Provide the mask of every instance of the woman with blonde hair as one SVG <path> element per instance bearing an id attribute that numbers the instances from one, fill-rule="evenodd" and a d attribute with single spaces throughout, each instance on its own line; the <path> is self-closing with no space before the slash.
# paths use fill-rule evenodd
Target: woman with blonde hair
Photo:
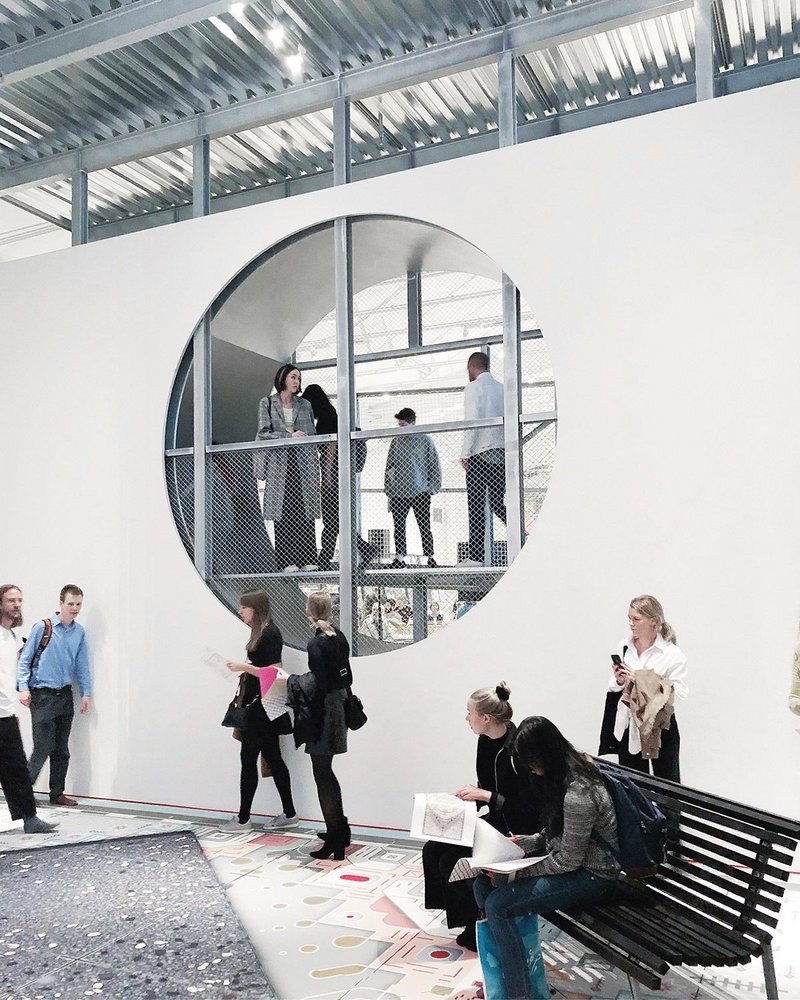
<path id="1" fill-rule="evenodd" d="M 600 752 L 617 752 L 620 764 L 649 774 L 649 761 L 642 756 L 639 731 L 632 721 L 630 709 L 622 700 L 622 694 L 629 681 L 633 680 L 637 670 L 649 668 L 671 683 L 674 689 L 676 703 L 684 701 L 688 694 L 686 657 L 678 646 L 675 631 L 665 619 L 663 607 L 655 597 L 645 594 L 632 599 L 628 611 L 629 635 L 619 643 L 615 655 L 621 662 L 614 661 L 609 681 L 606 708 Z M 651 761 L 655 776 L 681 782 L 679 761 L 680 741 L 677 719 L 674 714 L 669 728 L 662 730 L 659 756 Z M 613 737 L 610 729 L 613 722 Z"/>
<path id="2" fill-rule="evenodd" d="M 465 784 L 454 793 L 463 800 L 476 802 L 479 808 L 487 807 L 484 819 L 505 836 L 536 832 L 540 827 L 538 811 L 530 793 L 529 781 L 515 772 L 511 759 L 511 750 L 516 728 L 511 720 L 513 713 L 508 685 L 503 681 L 496 686 L 478 689 L 469 696 L 467 703 L 466 723 L 478 738 L 476 764 L 477 784 Z M 423 861 L 425 900 L 426 909 L 444 909 L 448 927 L 465 927 L 455 940 L 459 945 L 471 951 L 476 951 L 475 926 L 479 912 L 473 896 L 473 880 L 467 879 L 451 882 L 449 878 L 457 861 L 471 854 L 471 848 L 431 841 L 423 846 Z"/>
<path id="3" fill-rule="evenodd" d="M 326 859 L 332 856 L 337 860 L 344 860 L 345 848 L 351 843 L 351 831 L 343 809 L 341 788 L 332 768 L 333 756 L 347 752 L 347 728 L 344 706 L 352 680 L 349 658 L 349 645 L 343 633 L 331 624 L 331 598 L 329 593 L 320 591 L 309 595 L 306 606 L 306 615 L 315 631 L 307 646 L 309 671 L 313 678 L 313 716 L 317 720 L 312 737 L 306 741 L 305 750 L 311 757 L 313 774 L 326 827 L 321 847 L 310 852 L 312 857 Z M 293 689 L 302 685 L 309 675 L 293 676 L 289 679 L 289 701 L 293 701 Z"/>
<path id="4" fill-rule="evenodd" d="M 251 806 L 259 783 L 258 758 L 262 753 L 270 768 L 282 805 L 282 812 L 265 825 L 269 830 L 296 826 L 298 822 L 292 796 L 290 774 L 281 754 L 279 736 L 291 733 L 291 722 L 287 712 L 271 722 L 260 703 L 259 668 L 276 665 L 280 667 L 283 645 L 281 632 L 272 620 L 270 600 L 264 591 L 243 594 L 240 599 L 239 616 L 252 632 L 246 647 L 247 662 L 228 661 L 228 669 L 240 675 L 240 701 L 244 706 L 249 704 L 247 728 L 241 732 L 240 757 L 241 762 L 240 783 L 240 812 L 226 825 L 232 829 L 249 829 Z"/>

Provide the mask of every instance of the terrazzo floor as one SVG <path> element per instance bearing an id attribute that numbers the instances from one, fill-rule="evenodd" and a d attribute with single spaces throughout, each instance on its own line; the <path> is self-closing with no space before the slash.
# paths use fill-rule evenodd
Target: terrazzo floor
<path id="1" fill-rule="evenodd" d="M 423 910 L 420 845 L 408 840 L 358 832 L 344 862 L 311 860 L 307 852 L 315 839 L 312 829 L 302 827 L 280 835 L 259 829 L 243 832 L 222 830 L 217 823 L 202 821 L 191 826 L 254 948 L 280 1000 L 416 1000 L 420 998 L 447 998 L 481 977 L 477 955 L 461 950 L 438 913 Z M 0 828 L 0 866 L 8 864 L 15 851 L 57 842 L 70 843 L 159 832 L 186 826 L 186 818 L 118 810 L 113 812 L 85 808 L 42 812 L 46 819 L 56 812 L 62 824 L 58 835 L 31 839 L 15 829 Z M 569 1000 L 630 1000 L 628 980 L 549 924 L 542 928 L 543 952 L 555 998 Z M 765 995 L 760 961 L 740 968 L 717 970 L 676 969 L 670 973 L 659 994 L 642 989 L 642 996 L 671 1000 L 728 1000 Z M 781 1000 L 800 1000 L 800 875 L 791 877 L 773 946 Z M 60 1000 L 99 994 L 69 993 L 66 982 Z M 39 993 L 26 997 L 14 995 L 14 1000 L 39 1000 Z"/>

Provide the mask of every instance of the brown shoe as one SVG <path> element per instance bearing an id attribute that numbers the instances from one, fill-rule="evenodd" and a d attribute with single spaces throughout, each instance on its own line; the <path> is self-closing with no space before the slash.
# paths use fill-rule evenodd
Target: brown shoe
<path id="1" fill-rule="evenodd" d="M 55 799 L 51 799 L 51 804 L 55 806 L 73 807 L 78 805 L 78 801 L 63 793 Z"/>

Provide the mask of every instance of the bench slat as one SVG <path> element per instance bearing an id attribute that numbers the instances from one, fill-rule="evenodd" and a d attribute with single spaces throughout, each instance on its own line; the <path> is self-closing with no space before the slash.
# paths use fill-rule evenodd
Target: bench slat
<path id="1" fill-rule="evenodd" d="M 723 931 L 727 930 L 733 939 L 750 937 L 759 942 L 759 946 L 770 943 L 773 938 L 769 932 L 755 925 L 751 925 L 746 928 L 737 927 L 734 931 L 731 920 L 731 915 L 703 898 L 698 898 L 687 890 L 675 885 L 663 884 L 649 887 L 656 896 L 660 906 L 679 912 L 686 913 L 688 907 L 690 918 L 716 927 Z M 698 906 L 702 906 L 702 913 L 697 910 Z"/>
<path id="2" fill-rule="evenodd" d="M 766 838 L 770 843 L 780 847 L 786 847 L 792 856 L 799 840 L 768 831 L 747 822 L 740 818 L 728 815 L 724 815 L 691 803 L 682 802 L 676 807 L 673 798 L 667 800 L 671 810 L 682 815 L 690 815 L 716 823 L 759 840 Z M 652 797 L 658 802 L 660 796 L 656 794 Z"/>
<path id="3" fill-rule="evenodd" d="M 709 877 L 710 873 L 704 872 L 704 877 L 701 881 L 693 877 L 696 867 L 689 864 L 672 861 L 670 865 L 662 866 L 659 870 L 659 880 L 663 879 L 690 887 L 694 887 L 697 892 L 725 907 L 733 905 L 737 913 L 741 913 L 743 903 L 747 895 L 747 890 L 740 886 L 734 886 L 719 878 L 719 883 L 727 889 L 727 894 L 711 887 L 715 880 Z M 780 902 L 766 897 L 758 900 L 758 907 L 767 909 L 777 913 L 780 909 Z M 741 902 L 731 901 L 729 893 L 741 897 Z"/>
<path id="4" fill-rule="evenodd" d="M 753 884 L 754 878 L 750 868 L 738 868 L 702 851 L 698 846 L 686 853 L 690 856 L 683 861 L 678 858 L 670 858 L 669 863 L 678 866 L 685 864 L 692 864 L 692 868 L 696 871 L 698 879 L 705 880 L 721 887 L 740 885 L 748 888 Z M 763 892 L 782 898 L 787 887 L 763 880 L 759 884 Z M 714 872 L 719 873 L 714 877 Z"/>
<path id="5" fill-rule="evenodd" d="M 662 984 L 662 978 L 669 970 L 668 963 L 661 961 L 651 968 L 631 959 L 625 952 L 614 947 L 604 938 L 591 933 L 573 918 L 562 912 L 543 915 L 547 920 L 593 952 L 606 960 L 613 966 L 645 985 L 648 989 L 659 990 Z"/>
<path id="6" fill-rule="evenodd" d="M 756 840 L 750 840 L 737 836 L 728 829 L 719 829 L 708 823 L 690 816 L 683 812 L 680 818 L 681 828 L 688 827 L 695 832 L 705 833 L 711 838 L 722 840 L 732 846 L 744 849 L 750 856 L 768 858 L 790 867 L 793 861 L 793 855 Z"/>

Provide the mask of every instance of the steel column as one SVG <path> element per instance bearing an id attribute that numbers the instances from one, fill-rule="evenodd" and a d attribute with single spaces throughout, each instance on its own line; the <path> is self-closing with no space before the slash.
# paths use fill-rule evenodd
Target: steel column
<path id="1" fill-rule="evenodd" d="M 695 42 L 694 57 L 695 61 L 696 97 L 698 102 L 714 98 L 714 68 L 713 64 L 714 56 L 713 33 L 713 0 L 694 0 Z"/>
<path id="2" fill-rule="evenodd" d="M 211 559 L 207 533 L 208 518 L 207 513 L 208 487 L 206 469 L 206 449 L 210 441 L 210 317 L 207 312 L 196 329 L 193 338 L 193 386 L 194 400 L 193 433 L 194 509 L 194 564 L 204 581 L 210 578 Z"/>
<path id="3" fill-rule="evenodd" d="M 72 223 L 71 229 L 73 246 L 88 244 L 88 172 L 79 168 L 72 176 L 72 203 L 71 207 Z"/>
<path id="4" fill-rule="evenodd" d="M 192 183 L 193 191 L 192 214 L 194 218 L 208 216 L 211 210 L 210 170 L 210 142 L 208 138 L 195 139 L 193 146 L 193 166 Z"/>
<path id="5" fill-rule="evenodd" d="M 350 102 L 348 98 L 340 96 L 333 101 L 333 181 L 335 186 L 351 182 L 351 139 L 350 116 Z"/>
<path id="6" fill-rule="evenodd" d="M 504 384 L 504 429 L 507 531 L 507 557 L 509 566 L 519 553 L 523 542 L 522 469 L 520 435 L 520 374 L 521 366 L 519 312 L 519 296 L 515 285 L 507 275 L 503 273 L 502 282 Z"/>
<path id="7" fill-rule="evenodd" d="M 353 429 L 355 412 L 353 384 L 353 289 L 352 262 L 352 222 L 346 218 L 337 218 L 334 223 L 335 249 L 335 290 L 336 312 L 337 366 L 339 528 L 339 574 L 340 580 L 339 603 L 339 626 L 352 648 L 354 635 L 354 506 L 354 479 L 351 458 L 351 433 Z"/>
<path id="8" fill-rule="evenodd" d="M 206 313 L 196 330 L 193 339 L 193 403 L 194 529 L 194 559 L 196 568 L 204 580 L 208 580 L 211 573 L 212 560 L 207 527 L 213 522 L 208 510 L 208 501 L 210 494 L 207 473 L 207 449 L 210 444 L 210 430 L 211 424 L 210 403 L 211 365 L 210 361 L 211 323 L 210 313 Z M 210 214 L 210 173 L 209 140 L 201 137 L 193 143 L 193 217 L 201 217 Z"/>
<path id="9" fill-rule="evenodd" d="M 500 54 L 498 61 L 498 108 L 499 146 L 503 147 L 517 144 L 517 124 L 516 75 L 516 60 L 513 52 L 505 51 Z"/>

